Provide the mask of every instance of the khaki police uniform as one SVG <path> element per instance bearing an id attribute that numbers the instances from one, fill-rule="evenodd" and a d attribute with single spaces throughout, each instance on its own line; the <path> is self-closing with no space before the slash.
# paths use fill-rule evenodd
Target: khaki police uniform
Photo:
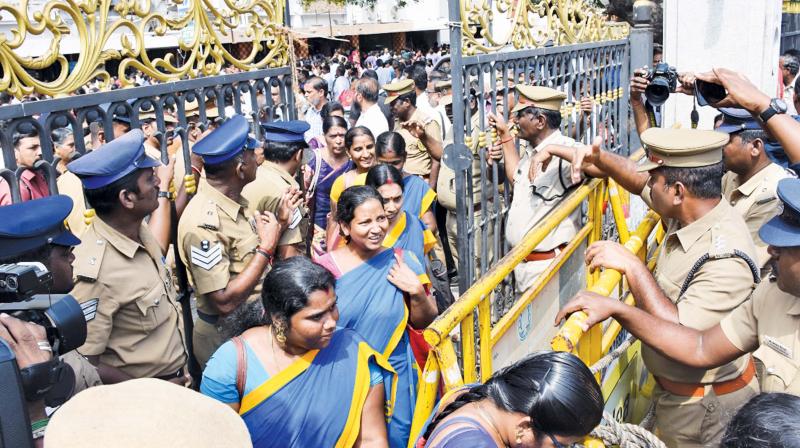
<path id="1" fill-rule="evenodd" d="M 728 170 L 722 180 L 722 189 L 723 195 L 731 204 L 736 211 L 742 215 L 755 244 L 757 252 L 759 266 L 763 268 L 769 258 L 767 251 L 767 246 L 758 235 L 759 228 L 768 220 L 779 213 L 778 201 L 776 194 L 777 183 L 782 179 L 791 176 L 786 170 L 774 163 L 770 163 L 743 184 L 739 175 Z"/>
<path id="2" fill-rule="evenodd" d="M 438 122 L 431 116 L 420 108 L 416 108 L 408 121 L 401 121 L 396 118 L 393 130 L 401 134 L 406 145 L 407 158 L 404 167 L 405 172 L 421 176 L 427 180 L 430 176 L 432 160 L 431 156 L 427 149 L 418 138 L 414 137 L 410 132 L 403 128 L 403 124 L 416 121 L 422 124 L 427 135 L 442 141 L 442 130 Z M 412 80 L 406 79 L 382 86 L 387 93 L 386 104 L 393 102 L 397 97 L 414 91 L 414 85 Z"/>
<path id="3" fill-rule="evenodd" d="M 69 228 L 75 235 L 80 236 L 85 231 L 86 227 L 85 219 L 86 205 L 83 192 L 83 188 L 79 178 L 73 173 L 66 171 L 57 178 L 57 186 L 59 193 L 69 196 L 73 202 L 73 208 L 66 220 Z"/>
<path id="4" fill-rule="evenodd" d="M 677 307 L 680 325 L 701 330 L 713 327 L 747 299 L 753 290 L 758 273 L 755 248 L 744 220 L 727 201 L 722 200 L 710 211 L 699 219 L 683 227 L 677 220 L 666 221 L 666 235 L 657 260 L 654 277 L 662 291 Z M 689 367 L 666 358 L 647 346 L 642 346 L 642 354 L 645 365 L 658 381 L 653 398 L 656 405 L 656 427 L 659 436 L 669 447 L 717 446 L 728 422 L 738 408 L 759 392 L 755 378 L 747 381 L 747 385 L 732 392 L 718 395 L 712 386 L 747 378 L 747 370 L 752 368 L 750 356 L 745 356 L 717 368 L 707 370 Z M 721 149 L 728 140 L 727 135 L 711 131 L 651 128 L 640 136 L 650 155 L 650 160 L 640 171 L 652 169 L 662 166 L 685 167 L 707 166 L 721 161 Z M 704 387 L 703 396 L 689 396 L 673 393 L 680 385 Z M 641 193 L 642 199 L 652 208 L 651 188 L 647 185 Z"/>
<path id="5" fill-rule="evenodd" d="M 457 215 L 455 177 L 455 171 L 442 162 L 437 183 L 437 195 L 438 201 L 446 210 L 446 230 L 448 242 L 454 263 L 458 266 L 459 258 L 458 250 Z M 485 182 L 481 182 L 481 164 L 478 139 L 478 134 L 480 130 L 480 117 L 478 112 L 471 117 L 472 140 L 473 144 L 470 149 L 472 153 L 472 185 L 473 223 L 480 223 L 482 218 L 481 192 L 485 191 L 489 211 L 494 209 L 493 195 L 494 189 L 491 179 L 487 177 Z M 474 231 L 474 245 L 475 251 L 474 255 L 478 264 L 476 268 L 477 272 L 481 271 L 480 265 L 483 261 L 483 255 L 481 231 L 479 227 Z M 494 226 L 490 223 L 486 227 L 486 241 L 490 243 L 487 248 L 487 259 L 483 268 L 487 269 L 493 257 Z"/>
<path id="6" fill-rule="evenodd" d="M 219 312 L 208 294 L 226 288 L 230 280 L 244 270 L 252 258 L 259 243 L 253 224 L 246 214 L 249 203 L 242 197 L 238 203 L 229 198 L 211 186 L 204 178 L 198 182 L 198 190 L 194 198 L 190 201 L 181 217 L 178 227 L 178 239 L 180 256 L 186 267 L 196 295 L 197 309 L 199 318 L 195 324 L 193 338 L 193 351 L 202 368 L 209 358 L 224 341 L 216 326 L 219 316 Z M 261 290 L 261 281 L 259 281 L 248 300 L 257 300 Z"/>
<path id="7" fill-rule="evenodd" d="M 800 381 L 797 376 L 800 365 L 800 297 L 781 290 L 774 276 L 770 281 L 762 281 L 750 299 L 721 321 L 720 326 L 727 339 L 741 351 L 754 353 L 762 392 L 785 392 L 800 396 Z M 780 215 L 772 218 L 759 229 L 759 235 L 764 242 L 781 250 L 800 246 L 800 179 L 782 179 L 775 190 L 782 210 Z M 778 281 L 786 274 L 785 282 L 796 283 L 791 272 L 781 273 L 779 264 L 776 271 Z"/>
<path id="8" fill-rule="evenodd" d="M 758 376 L 763 393 L 782 392 L 800 395 L 800 379 L 798 375 L 800 368 L 800 305 L 800 298 L 780 290 L 776 282 L 765 280 L 757 288 L 753 294 L 752 299 L 745 302 L 720 322 L 721 328 L 727 338 L 739 349 L 744 352 L 752 352 L 758 366 Z"/>
<path id="9" fill-rule="evenodd" d="M 554 130 L 542 142 L 533 148 L 529 145 L 525 145 L 513 179 L 513 198 L 509 208 L 505 231 L 507 242 L 512 246 L 518 246 L 524 239 L 526 234 L 551 210 L 556 207 L 567 194 L 573 184 L 571 178 L 571 163 L 555 156 L 545 170 L 538 174 L 532 183 L 529 177 L 530 164 L 537 153 L 550 144 L 569 146 L 578 145 L 573 139 L 565 136 L 558 130 Z M 537 278 L 550 264 L 552 260 L 560 251 L 577 233 L 580 227 L 580 210 L 578 209 L 556 227 L 536 248 L 529 258 L 515 267 L 516 292 L 521 294 L 531 287 Z M 518 85 L 519 102 L 511 112 L 513 114 L 528 107 L 534 106 L 543 109 L 559 111 L 566 94 L 550 88 Z"/>
<path id="10" fill-rule="evenodd" d="M 407 158 L 403 170 L 409 173 L 418 175 L 426 179 L 430 177 L 432 158 L 426 147 L 422 144 L 421 140 L 415 137 L 407 130 L 403 126 L 404 123 L 417 121 L 423 124 L 426 134 L 435 138 L 441 140 L 441 129 L 436 121 L 429 115 L 420 109 L 416 109 L 407 122 L 403 122 L 398 119 L 395 122 L 394 131 L 400 133 L 404 139 L 406 146 Z"/>
<path id="11" fill-rule="evenodd" d="M 245 186 L 241 194 L 248 201 L 252 211 L 264 212 L 269 211 L 278 216 L 282 195 L 291 188 L 300 189 L 299 184 L 284 168 L 266 159 L 258 168 L 255 181 Z M 278 246 L 296 245 L 301 253 L 305 253 L 304 241 L 308 228 L 308 210 L 302 206 L 297 208 L 294 215 L 289 221 L 288 226 L 279 239 Z"/>
<path id="12" fill-rule="evenodd" d="M 96 216 L 82 236 L 82 243 L 75 248 L 74 274 L 77 280 L 71 294 L 81 301 L 99 298 L 96 316 L 87 322 L 87 336 L 85 344 L 77 350 L 84 356 L 98 356 L 101 363 L 117 368 L 135 378 L 170 376 L 184 368 L 187 362 L 181 310 L 177 301 L 171 274 L 163 262 L 160 246 L 143 222 L 138 234 L 142 243 L 131 240 Z"/>

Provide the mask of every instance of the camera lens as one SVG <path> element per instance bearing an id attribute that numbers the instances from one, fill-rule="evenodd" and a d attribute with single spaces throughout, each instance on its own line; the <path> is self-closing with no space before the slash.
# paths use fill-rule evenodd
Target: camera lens
<path id="1" fill-rule="evenodd" d="M 645 90 L 645 95 L 649 103 L 655 106 L 661 106 L 669 97 L 671 89 L 668 80 L 662 77 L 655 77 Z"/>
<path id="2" fill-rule="evenodd" d="M 18 284 L 17 276 L 15 275 L 8 275 L 5 280 L 6 280 L 6 289 L 10 291 L 17 291 L 19 285 Z"/>

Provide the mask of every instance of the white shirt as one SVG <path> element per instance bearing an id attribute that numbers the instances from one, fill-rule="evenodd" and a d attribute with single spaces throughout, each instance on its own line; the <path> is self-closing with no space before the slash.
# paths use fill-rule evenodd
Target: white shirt
<path id="1" fill-rule="evenodd" d="M 794 105 L 794 89 L 795 83 L 800 75 L 798 73 L 789 85 L 785 86 L 783 92 L 783 99 L 787 106 L 787 114 L 792 115 L 797 115 L 798 113 Z"/>
<path id="2" fill-rule="evenodd" d="M 356 123 L 356 126 L 364 126 L 368 128 L 376 139 L 381 133 L 389 131 L 388 123 L 378 104 L 376 103 L 371 106 L 365 111 L 363 111 Z"/>
<path id="3" fill-rule="evenodd" d="M 308 142 L 315 137 L 322 135 L 323 131 L 321 113 L 312 105 L 308 107 L 304 116 L 304 120 L 310 125 L 310 129 L 304 133 L 304 139 Z"/>
<path id="4" fill-rule="evenodd" d="M 339 101 L 339 97 L 342 93 L 350 88 L 350 82 L 346 75 L 336 77 L 333 84 L 332 93 L 332 97 L 333 101 Z"/>

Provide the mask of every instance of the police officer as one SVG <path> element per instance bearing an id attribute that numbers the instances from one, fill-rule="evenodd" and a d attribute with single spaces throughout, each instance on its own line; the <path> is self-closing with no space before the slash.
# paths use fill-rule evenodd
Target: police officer
<path id="1" fill-rule="evenodd" d="M 782 213 L 766 222 L 759 231 L 760 238 L 769 246 L 774 276 L 758 285 L 750 300 L 746 301 L 715 325 L 701 330 L 659 318 L 613 299 L 593 294 L 583 293 L 563 308 L 557 319 L 581 309 L 589 315 L 587 326 L 612 317 L 631 333 L 652 348 L 679 362 L 697 369 L 706 369 L 724 365 L 751 352 L 757 361 L 761 392 L 785 392 L 800 396 L 800 280 L 800 179 L 784 179 L 778 182 L 777 195 L 783 206 Z"/>
<path id="2" fill-rule="evenodd" d="M 529 143 L 520 157 L 509 128 L 500 115 L 488 114 L 489 124 L 496 127 L 503 153 L 494 153 L 494 159 L 503 159 L 507 178 L 513 180 L 513 198 L 510 206 L 505 230 L 508 243 L 513 246 L 519 245 L 530 229 L 561 201 L 573 184 L 571 164 L 566 160 L 560 158 L 550 163 L 531 180 L 529 173 L 533 160 L 537 154 L 549 145 L 576 146 L 576 141 L 560 133 L 561 117 L 561 105 L 566 96 L 563 92 L 548 87 L 517 85 L 519 100 L 510 113 L 517 123 L 519 130 L 517 137 Z M 580 211 L 576 210 L 556 227 L 515 269 L 516 291 L 520 294 L 530 288 L 536 279 L 565 246 L 576 234 L 580 226 Z"/>
<path id="3" fill-rule="evenodd" d="M 253 210 L 261 212 L 269 211 L 277 216 L 281 214 L 281 203 L 286 192 L 291 192 L 292 202 L 292 214 L 286 218 L 287 226 L 278 243 L 277 256 L 282 259 L 307 253 L 305 238 L 308 228 L 308 211 L 299 205 L 302 199 L 300 187 L 295 178 L 303 163 L 303 150 L 308 147 L 303 135 L 311 127 L 308 123 L 297 120 L 291 121 L 279 121 L 262 124 L 265 142 L 264 153 L 265 161 L 258 167 L 255 180 L 243 188 L 242 195 L 249 203 Z"/>
<path id="4" fill-rule="evenodd" d="M 723 118 L 722 125 L 716 130 L 727 133 L 731 138 L 723 150 L 723 160 L 727 171 L 722 180 L 722 194 L 743 217 L 756 246 L 759 266 L 763 268 L 769 259 L 766 242 L 765 244 L 757 234 L 762 225 L 779 212 L 776 191 L 778 181 L 791 175 L 786 170 L 771 161 L 765 150 L 766 133 L 761 129 L 760 125 L 746 110 L 737 108 L 720 108 Z"/>
<path id="5" fill-rule="evenodd" d="M 82 242 L 63 225 L 73 205 L 71 199 L 64 195 L 56 195 L 21 203 L 0 207 L 0 245 L 3 249 L 0 255 L 0 264 L 10 264 L 24 262 L 39 262 L 50 272 L 52 279 L 49 290 L 53 294 L 67 294 L 73 287 L 73 247 Z M 65 354 L 60 358 L 73 368 L 75 375 L 75 393 L 87 388 L 101 384 L 96 368 L 77 352 L 72 351 Z M 8 336 L 0 331 L 0 337 Z"/>
<path id="6" fill-rule="evenodd" d="M 386 104 L 390 105 L 392 112 L 396 119 L 393 130 L 401 134 L 406 142 L 407 159 L 404 168 L 406 172 L 423 177 L 428 182 L 432 189 L 436 189 L 440 162 L 443 150 L 442 137 L 442 131 L 436 120 L 420 109 L 416 107 L 416 94 L 414 88 L 414 80 L 406 79 L 382 86 L 387 93 Z"/>
<path id="7" fill-rule="evenodd" d="M 160 190 L 161 181 L 154 170 L 161 162 L 146 156 L 143 133 L 137 128 L 70 163 L 67 168 L 81 179 L 86 197 L 96 216 L 83 235 L 83 242 L 75 248 L 74 273 L 77 281 L 72 293 L 80 302 L 99 298 L 96 317 L 89 322 L 86 343 L 77 350 L 96 365 L 104 383 L 109 384 L 135 378 L 156 377 L 184 385 L 188 377 L 185 368 L 187 361 L 181 313 L 170 273 L 163 260 L 160 244 L 143 220 L 159 208 L 165 192 Z"/>
<path id="8" fill-rule="evenodd" d="M 203 158 L 206 177 L 199 180 L 197 193 L 184 210 L 178 225 L 179 254 L 187 267 L 196 296 L 198 319 L 194 326 L 193 349 L 201 368 L 224 340 L 216 325 L 220 316 L 231 312 L 248 299 L 255 300 L 259 295 L 264 274 L 271 263 L 281 230 L 278 220 L 271 212 L 255 213 L 252 221 L 246 213 L 250 204 L 240 195 L 245 186 L 256 178 L 255 140 L 248 136 L 249 125 L 243 116 L 235 115 L 197 143 L 192 151 Z"/>
<path id="9" fill-rule="evenodd" d="M 616 154 L 600 150 L 598 141 L 587 153 L 587 160 L 632 193 L 637 194 L 662 217 L 667 232 L 653 274 L 642 261 L 617 243 L 605 241 L 595 243 L 586 250 L 586 261 L 590 269 L 605 268 L 616 269 L 625 275 L 637 306 L 654 316 L 692 328 L 703 329 L 714 326 L 748 298 L 759 278 L 754 245 L 742 217 L 721 197 L 722 149 L 730 138 L 725 134 L 713 131 L 650 128 L 641 135 L 642 142 L 649 155 L 649 160 L 638 168 L 633 161 Z M 658 381 L 653 398 L 656 404 L 656 427 L 667 446 L 709 446 L 717 444 L 729 419 L 737 408 L 758 392 L 753 363 L 749 356 L 733 359 L 717 368 L 709 370 L 688 366 L 666 358 L 651 347 L 645 345 L 642 350 L 644 363 Z"/>

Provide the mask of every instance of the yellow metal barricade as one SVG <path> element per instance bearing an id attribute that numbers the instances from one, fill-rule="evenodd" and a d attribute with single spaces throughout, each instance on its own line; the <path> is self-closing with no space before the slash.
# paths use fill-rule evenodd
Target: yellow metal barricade
<path id="1" fill-rule="evenodd" d="M 612 180 L 591 179 L 573 191 L 560 204 L 530 230 L 522 242 L 500 260 L 424 331 L 424 338 L 434 348 L 423 371 L 411 432 L 411 441 L 416 440 L 435 405 L 437 395 L 441 390 L 448 391 L 466 384 L 487 380 L 493 372 L 493 348 L 514 325 L 518 318 L 540 294 L 555 275 L 565 268 L 565 264 L 579 246 L 602 239 L 604 208 L 610 205 L 621 243 L 634 253 L 643 256 L 647 253 L 647 240 L 660 221 L 653 211 L 647 213 L 633 232 L 628 230 L 623 203 L 627 202 L 626 192 Z M 588 220 L 536 281 L 532 287 L 518 298 L 505 315 L 492 326 L 491 303 L 493 291 L 560 223 L 583 205 L 588 200 Z M 605 327 L 597 325 L 584 334 L 579 324 L 587 317 L 577 312 L 567 320 L 551 343 L 552 349 L 574 352 L 590 367 L 610 351 L 621 329 L 615 321 Z M 622 276 L 618 271 L 606 270 L 602 272 L 586 273 L 586 289 L 605 295 L 612 295 L 621 286 Z M 451 334 L 459 332 L 462 368 L 460 370 Z M 539 321 L 552 325 L 554 315 L 536 316 Z M 630 157 L 636 161 L 644 154 L 641 150 Z M 478 341 L 475 337 L 475 318 L 478 322 Z M 632 299 L 628 293 L 624 299 L 632 304 Z"/>

